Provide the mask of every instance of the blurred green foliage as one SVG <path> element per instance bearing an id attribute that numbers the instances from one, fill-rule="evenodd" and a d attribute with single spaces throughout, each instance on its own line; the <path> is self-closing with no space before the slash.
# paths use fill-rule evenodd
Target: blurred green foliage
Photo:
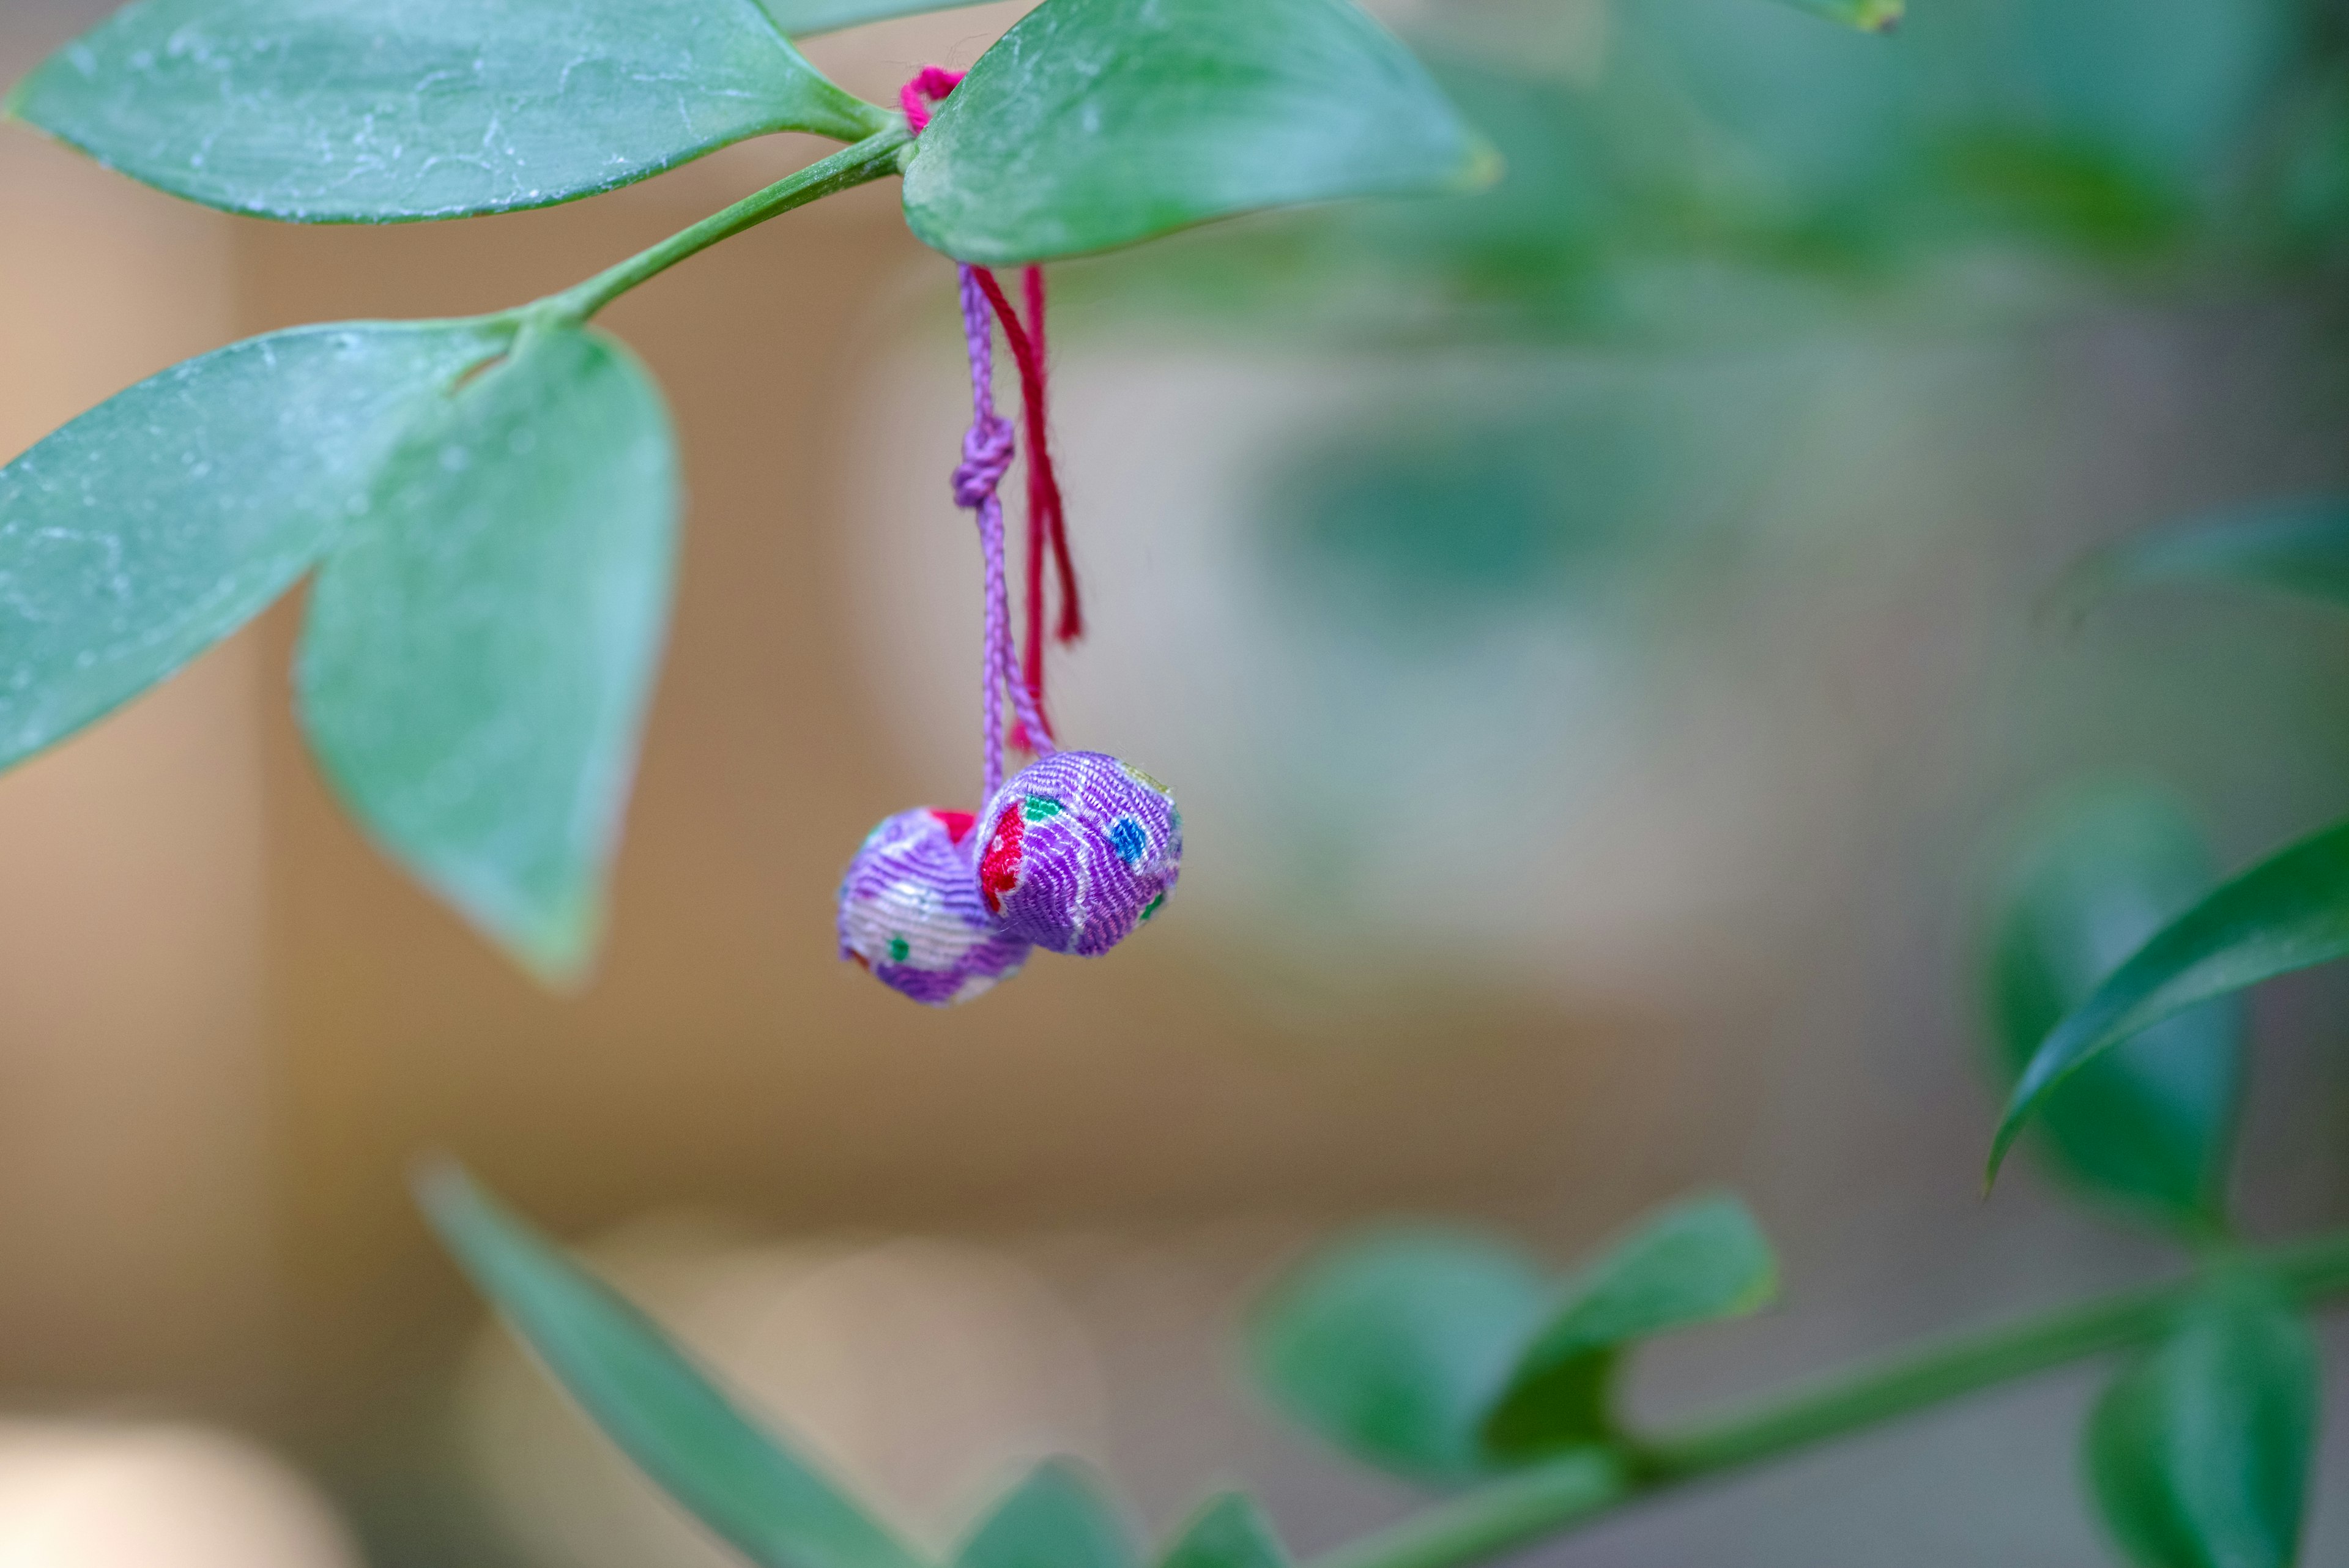
<path id="1" fill-rule="evenodd" d="M 2086 1467 L 2095 1496 L 2116 1541 L 2140 1568 L 2286 1568 L 2297 1561 L 2318 1420 L 2319 1369 L 2315 1347 L 2302 1321 L 2255 1280 L 2225 1280 L 2185 1313 L 2172 1332 L 2112 1386 L 2091 1417 L 2085 1441 Z"/>
<path id="2" fill-rule="evenodd" d="M 2336 265 L 2349 238 L 2349 25 L 2333 0 L 2000 0 L 1918 7 L 1889 36 L 1829 27 L 1760 0 L 1450 0 L 1416 39 L 1458 101 L 1504 153 L 1508 173 L 1488 199 L 1436 198 L 1268 218 L 1111 264 L 1096 282 L 1130 296 L 1284 323 L 1410 336 L 1706 337 L 1831 320 L 1895 306 L 1965 313 L 2044 301 L 2097 280 L 2146 287 L 2202 275 L 2275 275 Z"/>
<path id="3" fill-rule="evenodd" d="M 1988 988 L 1999 1077 L 2011 1085 L 2056 1024 L 2144 940 L 2211 888 L 2217 871 L 2191 816 L 2164 791 L 2123 784 L 2091 788 L 2059 801 L 2034 826 L 1998 900 Z M 2240 1096 L 2244 1027 L 2240 1002 L 2222 1000 L 2178 1014 L 2090 1063 L 2050 1094 L 2040 1119 L 2046 1151 L 2061 1173 L 2087 1190 L 2195 1235 L 2223 1227 L 2224 1181 Z"/>

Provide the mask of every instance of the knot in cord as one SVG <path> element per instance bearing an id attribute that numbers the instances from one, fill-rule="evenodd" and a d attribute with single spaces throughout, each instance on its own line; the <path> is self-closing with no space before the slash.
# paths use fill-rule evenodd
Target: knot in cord
<path id="1" fill-rule="evenodd" d="M 996 493 L 1013 460 L 1017 445 L 1013 423 L 989 410 L 981 414 L 964 436 L 964 461 L 953 472 L 954 495 L 958 507 L 975 510 Z"/>

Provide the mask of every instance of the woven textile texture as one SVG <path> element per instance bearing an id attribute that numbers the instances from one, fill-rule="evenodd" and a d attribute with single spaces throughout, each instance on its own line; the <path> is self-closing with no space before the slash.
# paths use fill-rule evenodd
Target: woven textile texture
<path id="1" fill-rule="evenodd" d="M 1177 881 L 1182 848 L 1182 819 L 1169 793 L 1147 775 L 1103 753 L 1064 751 L 1040 760 L 1015 776 L 992 798 L 981 820 L 988 826 L 978 865 L 978 885 L 987 907 L 1008 934 L 1053 951 L 1092 957 L 1104 953 L 1159 911 Z"/>
<path id="2" fill-rule="evenodd" d="M 1019 971 L 1030 952 L 1030 943 L 1002 933 L 980 897 L 973 860 L 975 819 L 968 814 L 924 807 L 893 815 L 874 830 L 850 865 L 840 891 L 838 928 L 843 957 L 858 962 L 885 984 L 919 1003 L 943 1007 L 976 997 Z"/>

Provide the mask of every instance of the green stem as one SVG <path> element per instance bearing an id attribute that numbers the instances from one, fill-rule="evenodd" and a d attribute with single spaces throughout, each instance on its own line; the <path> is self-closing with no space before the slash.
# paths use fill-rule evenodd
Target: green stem
<path id="1" fill-rule="evenodd" d="M 797 207 L 899 171 L 899 153 L 912 137 L 900 119 L 881 130 L 804 169 L 576 286 L 515 312 L 514 316 L 574 326 L 587 321 L 621 296 L 698 253 Z"/>
<path id="2" fill-rule="evenodd" d="M 1313 1561 L 1308 1568 L 1456 1568 L 1571 1529 L 1640 1498 L 1778 1457 L 2059 1366 L 2155 1339 L 2200 1286 L 2192 1281 L 2134 1291 L 1991 1331 L 1961 1336 L 1852 1372 L 1726 1419 L 1625 1449 L 1584 1449 L 1526 1468 Z M 2349 1294 L 2349 1232 L 2303 1243 L 2238 1253 L 2219 1266 L 2260 1270 L 2303 1304 Z"/>

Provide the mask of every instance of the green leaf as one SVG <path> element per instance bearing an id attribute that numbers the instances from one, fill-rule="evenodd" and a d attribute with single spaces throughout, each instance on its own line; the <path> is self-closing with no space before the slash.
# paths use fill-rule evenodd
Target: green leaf
<path id="1" fill-rule="evenodd" d="M 513 355 L 466 386 L 416 426 L 378 472 L 365 516 L 355 520 L 318 577 L 296 667 L 299 711 L 316 753 L 347 806 L 387 851 L 551 981 L 575 980 L 591 956 L 600 928 L 603 881 L 619 829 L 667 618 L 679 493 L 669 427 L 657 391 L 627 351 L 597 334 L 557 329 L 523 337 Z"/>
<path id="2" fill-rule="evenodd" d="M 2349 822 L 2306 838 L 2215 890 L 2144 944 L 2044 1040 L 2019 1079 L 1994 1138 L 1987 1173 L 1992 1180 L 2017 1134 L 2057 1085 L 2099 1054 L 2168 1017 L 2271 978 L 2349 955 Z"/>
<path id="3" fill-rule="evenodd" d="M 962 260 L 993 264 L 1037 260 L 1108 249 L 1240 212 L 1350 197 L 1462 190 L 1491 178 L 1497 162 L 1409 52 L 1346 0 L 1045 0 L 982 57 L 916 145 L 904 182 L 907 220 L 925 243 Z"/>
<path id="4" fill-rule="evenodd" d="M 1901 21 L 1905 14 L 1905 0 L 1784 0 L 1799 9 L 1869 32 L 1889 32 Z"/>
<path id="5" fill-rule="evenodd" d="M 147 184 L 216 208 L 294 222 L 380 222 L 442 218 L 545 206 L 626 185 L 747 137 L 793 130 L 855 140 L 885 123 L 879 112 L 826 81 L 785 39 L 754 0 L 698 0 L 689 6 L 605 0 L 140 0 L 51 58 L 9 95 L 6 110 Z"/>
<path id="6" fill-rule="evenodd" d="M 1160 1561 L 1160 1568 L 1288 1568 L 1289 1558 L 1257 1504 L 1243 1494 L 1228 1493 L 1216 1497 L 1194 1514 Z"/>
<path id="7" fill-rule="evenodd" d="M 807 36 L 877 21 L 982 4 L 982 0 L 763 0 L 764 6 L 779 28 L 792 37 Z"/>
<path id="8" fill-rule="evenodd" d="M 1340 1448 L 1371 1462 L 1410 1474 L 1449 1478 L 1475 1473 L 1482 1465 L 1477 1425 L 1541 1314 L 1549 1293 L 1537 1268 L 1519 1251 L 1478 1235 L 1454 1231 L 1421 1230 L 1377 1233 L 1338 1244 L 1308 1260 L 1275 1288 L 1251 1318 L 1247 1345 L 1257 1379 L 1281 1407 Z"/>
<path id="9" fill-rule="evenodd" d="M 440 1236 L 477 1286 L 609 1437 L 690 1513 L 755 1562 L 771 1568 L 917 1568 L 916 1558 L 826 1480 L 749 1419 L 652 1323 L 450 1166 L 431 1170 L 419 1180 L 419 1195 Z"/>
<path id="10" fill-rule="evenodd" d="M 2318 1365 L 2315 1348 L 2298 1316 L 2240 1283 L 2191 1310 L 2168 1339 L 2116 1383 L 2098 1406 L 2086 1430 L 2086 1465 L 2093 1490 L 2115 1539 L 2139 1568 L 2287 1568 L 2297 1557 L 2318 1417 Z"/>
<path id="11" fill-rule="evenodd" d="M 257 614 L 309 568 L 336 534 L 407 422 L 465 369 L 500 351 L 504 337 L 476 324 L 317 326 L 250 340 L 181 364 L 109 400 L 0 470 L 0 767 L 16 763 L 136 696 Z"/>
<path id="12" fill-rule="evenodd" d="M 1778 1272 L 1771 1248 L 1747 1209 L 1734 1197 L 1720 1196 L 1687 1200 L 1653 1216 L 1574 1277 L 1560 1304 L 1521 1356 L 1485 1424 L 1484 1436 L 1493 1451 L 1515 1458 L 1603 1439 L 1613 1430 L 1609 1405 L 1612 1377 L 1624 1346 L 1671 1330 L 1751 1313 L 1775 1296 Z"/>
<path id="13" fill-rule="evenodd" d="M 2215 881 L 2215 869 L 2190 817 L 2167 794 L 2137 788 L 2108 787 L 2068 801 L 2036 827 L 2001 899 L 1990 979 L 1991 1006 L 2002 1075 L 2011 1083 L 2058 1022 L 2165 921 L 2189 906 Z M 2058 1168 L 2091 1191 L 2119 1199 L 2193 1233 L 2209 1233 L 2220 1221 L 2226 1165 L 2241 1092 L 2243 1029 L 2240 1008 L 2222 1002 L 2183 1012 L 2089 1063 L 2050 1094 L 2041 1113 L 2048 1150 Z"/>
<path id="14" fill-rule="evenodd" d="M 2319 497 L 2272 504 L 2181 528 L 2151 533 L 2123 541 L 2085 561 L 2068 592 L 2081 605 L 2121 587 L 2150 582 L 2204 579 L 2230 581 L 2275 588 L 2349 606 L 2349 499 Z"/>
<path id="15" fill-rule="evenodd" d="M 1134 1543 L 1100 1482 L 1090 1471 L 1070 1459 L 1052 1459 L 1042 1464 L 999 1503 L 957 1554 L 957 1568 L 1131 1568 L 1135 1557 Z"/>

